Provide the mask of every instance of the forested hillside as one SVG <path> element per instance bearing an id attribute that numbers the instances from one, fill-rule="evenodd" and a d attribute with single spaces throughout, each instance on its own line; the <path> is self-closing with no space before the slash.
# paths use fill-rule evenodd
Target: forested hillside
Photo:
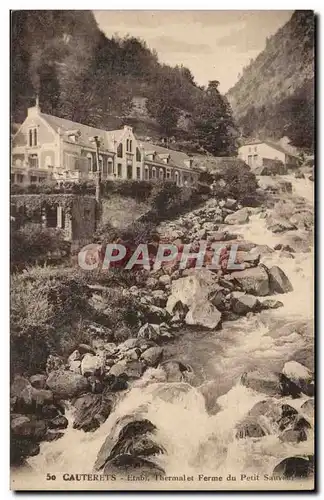
<path id="1" fill-rule="evenodd" d="M 191 150 L 221 155 L 234 154 L 236 133 L 231 110 L 226 98 L 218 92 L 218 82 L 212 81 L 207 88 L 197 86 L 189 69 L 182 66 L 172 67 L 160 64 L 156 53 L 148 48 L 144 41 L 131 37 L 109 39 L 99 29 L 91 11 L 17 11 L 12 14 L 12 122 L 22 122 L 26 114 L 27 107 L 34 104 L 35 94 L 39 94 L 41 108 L 45 112 L 88 124 L 109 129 L 118 127 L 127 122 L 148 135 L 172 137 L 185 149 L 188 144 Z M 147 118 L 134 116 L 132 108 L 133 97 L 146 98 Z"/>
<path id="2" fill-rule="evenodd" d="M 312 147 L 314 138 L 314 12 L 310 11 L 295 11 L 290 20 L 273 36 L 267 40 L 265 49 L 243 71 L 241 78 L 229 91 L 227 96 L 232 106 L 234 114 L 245 137 L 271 138 L 278 139 L 285 135 L 289 136 L 294 145 L 302 147 Z"/>

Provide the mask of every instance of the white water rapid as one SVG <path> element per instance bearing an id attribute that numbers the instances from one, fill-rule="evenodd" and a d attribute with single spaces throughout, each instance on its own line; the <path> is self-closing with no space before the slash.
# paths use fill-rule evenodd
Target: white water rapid
<path id="1" fill-rule="evenodd" d="M 190 364 L 197 375 L 197 386 L 203 386 L 210 392 L 215 391 L 217 411 L 212 414 L 207 414 L 204 398 L 199 387 L 192 387 L 187 384 L 145 384 L 145 378 L 129 391 L 103 425 L 97 431 L 86 433 L 72 428 L 71 420 L 63 438 L 53 442 L 42 443 L 40 454 L 27 460 L 33 471 L 29 473 L 35 485 L 38 476 L 43 486 L 46 473 L 92 473 L 98 452 L 118 417 L 135 412 L 141 407 L 145 415 L 157 428 L 157 442 L 165 448 L 167 453 L 157 457 L 156 462 L 165 469 L 166 475 L 178 476 L 185 475 L 226 476 L 230 475 L 238 477 L 242 474 L 260 474 L 260 480 L 257 486 L 261 488 L 283 488 L 282 484 L 273 484 L 262 479 L 264 474 L 271 474 L 276 464 L 286 457 L 313 453 L 313 440 L 311 434 L 306 441 L 297 444 L 282 443 L 276 434 L 270 434 L 259 439 L 235 439 L 235 426 L 243 418 L 256 402 L 267 399 L 266 395 L 252 391 L 239 383 L 242 372 L 255 368 L 265 368 L 281 371 L 284 364 L 296 350 L 305 347 L 305 338 L 292 327 L 278 337 L 276 327 L 296 324 L 300 321 L 313 321 L 313 253 L 296 253 L 291 259 L 277 251 L 261 260 L 267 265 L 277 264 L 285 271 L 295 289 L 289 294 L 272 297 L 283 302 L 285 307 L 225 323 L 221 331 L 209 333 L 185 332 L 176 344 L 169 347 L 169 354 Z M 266 230 L 266 220 L 255 214 L 248 224 L 230 229 L 243 235 L 244 239 L 273 248 L 280 240 L 280 236 Z M 313 183 L 307 179 L 286 178 L 293 183 L 293 194 L 307 198 L 308 203 L 313 203 Z M 196 483 L 195 488 L 220 489 L 237 487 L 250 489 L 252 482 L 232 483 L 221 484 L 217 481 Z M 154 488 L 190 488 L 190 483 L 167 484 L 161 480 Z M 292 399 L 287 397 L 280 400 L 298 409 L 307 398 Z M 145 489 L 148 485 L 137 485 L 124 483 L 122 489 Z M 117 487 L 111 482 L 96 487 L 106 489 Z M 63 487 L 68 489 L 82 486 L 67 482 Z M 90 489 L 95 486 L 89 483 L 81 487 Z"/>

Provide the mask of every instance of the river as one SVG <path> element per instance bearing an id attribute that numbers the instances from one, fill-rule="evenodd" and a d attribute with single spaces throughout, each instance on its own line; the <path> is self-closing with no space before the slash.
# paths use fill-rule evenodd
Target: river
<path id="1" fill-rule="evenodd" d="M 267 265 L 277 264 L 285 271 L 295 289 L 288 294 L 272 297 L 283 301 L 284 307 L 243 318 L 237 321 L 224 323 L 222 330 L 215 332 L 183 331 L 177 340 L 166 347 L 166 357 L 174 357 L 191 365 L 195 375 L 191 383 L 193 387 L 181 384 L 145 384 L 145 378 L 126 395 L 103 425 L 93 433 L 74 430 L 71 425 L 60 440 L 41 444 L 40 454 L 27 460 L 33 471 L 25 475 L 26 481 L 30 478 L 35 485 L 38 479 L 45 488 L 44 478 L 47 473 L 88 473 L 92 471 L 98 452 L 118 417 L 143 409 L 146 417 L 154 423 L 158 430 L 157 440 L 168 452 L 156 458 L 158 462 L 171 476 L 192 475 L 198 480 L 199 474 L 223 477 L 223 483 L 203 481 L 196 483 L 195 488 L 220 489 L 237 487 L 250 488 L 252 483 L 247 481 L 224 483 L 224 478 L 230 474 L 238 479 L 241 474 L 259 475 L 258 488 L 283 488 L 282 483 L 264 481 L 264 474 L 271 474 L 275 465 L 286 457 L 313 453 L 313 439 L 310 432 L 307 440 L 298 444 L 282 443 L 274 433 L 259 439 L 235 439 L 235 426 L 257 402 L 268 398 L 263 394 L 255 392 L 240 384 L 240 378 L 243 372 L 256 368 L 264 368 L 281 371 L 285 362 L 293 357 L 293 353 L 305 346 L 306 338 L 293 328 L 301 322 L 313 322 L 313 269 L 314 257 L 313 252 L 307 253 L 296 253 L 292 259 L 275 252 L 261 260 Z M 245 239 L 274 247 L 281 237 L 268 231 L 260 215 L 253 215 L 249 223 L 236 229 Z M 293 184 L 293 193 L 306 198 L 309 203 L 313 202 L 313 183 L 307 179 L 288 178 Z M 202 388 L 211 394 L 211 407 L 206 411 Z M 290 405 L 298 409 L 308 397 L 293 400 L 286 398 Z M 190 488 L 190 482 L 173 484 L 172 488 Z M 162 481 L 152 487 L 160 490 L 171 486 Z M 276 334 L 283 325 L 291 325 L 283 335 Z M 82 488 L 78 484 L 64 483 L 63 488 Z M 131 489 L 133 484 L 123 484 L 122 489 Z M 115 488 L 114 483 L 97 488 Z M 88 483 L 85 487 L 91 489 L 92 485 Z"/>

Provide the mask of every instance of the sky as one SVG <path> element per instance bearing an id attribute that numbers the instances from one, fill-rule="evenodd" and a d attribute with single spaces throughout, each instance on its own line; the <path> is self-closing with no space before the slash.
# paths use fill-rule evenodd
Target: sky
<path id="1" fill-rule="evenodd" d="M 182 64 L 190 69 L 198 85 L 206 85 L 209 80 L 218 80 L 220 84 L 220 91 L 224 93 L 235 84 L 243 68 L 263 50 L 265 46 L 266 38 L 272 35 L 289 20 L 293 11 L 284 10 L 262 11 L 184 11 L 104 11 L 93 11 L 100 29 L 109 37 L 115 34 L 122 36 L 128 34 L 144 39 L 150 48 L 156 50 L 160 61 L 171 65 Z"/>

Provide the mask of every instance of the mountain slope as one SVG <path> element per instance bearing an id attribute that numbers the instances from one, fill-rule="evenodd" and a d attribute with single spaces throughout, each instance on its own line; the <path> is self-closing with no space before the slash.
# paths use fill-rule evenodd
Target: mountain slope
<path id="1" fill-rule="evenodd" d="M 242 77 L 228 92 L 227 97 L 232 107 L 234 115 L 242 130 L 244 136 L 250 137 L 271 138 L 278 139 L 284 135 L 288 135 L 296 146 L 309 147 L 313 146 L 314 124 L 314 16 L 313 11 L 295 11 L 290 20 L 271 37 L 267 40 L 266 47 L 248 67 L 244 68 Z"/>

